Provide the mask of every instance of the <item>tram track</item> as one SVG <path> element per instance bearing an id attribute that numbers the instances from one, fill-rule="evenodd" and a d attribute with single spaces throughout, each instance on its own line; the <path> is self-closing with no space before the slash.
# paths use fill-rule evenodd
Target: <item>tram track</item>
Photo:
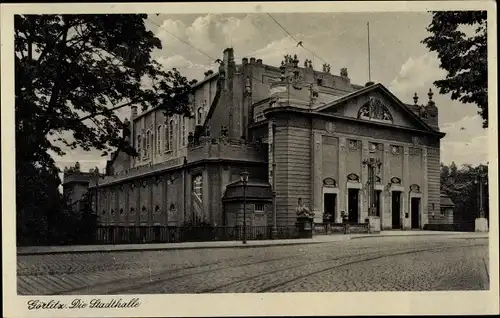
<path id="1" fill-rule="evenodd" d="M 172 269 L 162 271 L 153 275 L 145 275 L 137 277 L 134 277 L 134 281 L 142 281 L 142 282 L 133 286 L 133 288 L 149 285 L 155 282 L 160 282 L 165 280 L 163 276 L 198 268 L 202 268 L 224 264 L 229 262 L 240 261 L 253 257 L 253 255 L 247 255 L 243 257 L 236 257 L 222 260 L 201 265 L 196 265 Z M 233 264 L 227 265 L 214 269 L 203 270 L 198 272 L 179 275 L 167 278 L 172 280 L 222 270 L 238 267 L 242 267 L 255 264 L 260 264 L 284 260 L 284 259 L 297 258 L 301 256 L 296 254 L 296 252 L 289 252 L 288 255 L 276 258 L 263 260 L 257 262 L 253 261 L 240 264 Z M 128 278 L 114 280 L 88 286 L 79 287 L 67 290 L 51 293 L 51 295 L 62 295 L 82 291 L 86 291 L 90 288 L 104 288 L 107 286 L 113 286 L 119 284 L 130 285 L 130 279 Z M 131 287 L 129 286 L 118 289 L 114 289 L 109 292 L 118 293 Z"/>
<path id="2" fill-rule="evenodd" d="M 221 289 L 233 285 L 254 280 L 265 276 L 269 276 L 281 272 L 296 269 L 302 267 L 338 261 L 340 260 L 371 255 L 378 255 L 372 259 L 374 259 L 394 255 L 389 253 L 390 254 L 379 255 L 385 251 L 374 251 L 372 252 L 345 256 L 312 262 L 305 259 L 303 264 L 283 267 L 278 269 L 261 273 L 226 283 L 215 287 L 205 288 L 193 293 L 207 293 L 216 292 Z M 135 290 L 140 290 L 145 288 L 151 290 L 155 290 L 168 283 L 181 279 L 219 271 L 231 268 L 235 268 L 235 266 L 226 266 L 228 267 L 218 269 L 176 276 L 153 281 L 138 285 L 134 285 L 132 288 L 116 289 L 111 290 L 110 293 L 117 294 L 125 292 L 130 293 Z M 303 255 L 299 255 L 292 257 L 289 256 L 285 257 L 239 265 L 238 267 L 252 266 L 255 265 L 269 263 L 286 259 L 294 259 L 303 257 Z M 413 248 L 407 249 L 399 253 L 407 253 L 425 251 L 436 249 L 446 249 L 446 246 L 437 246 L 439 247 L 423 248 L 417 249 Z M 350 250 L 354 251 L 362 249 L 367 249 L 367 247 L 360 247 Z M 328 270 L 332 267 L 320 270 L 319 272 Z M 301 276 L 304 277 L 311 275 L 311 273 Z M 359 262 L 368 260 L 366 259 L 356 261 Z"/>

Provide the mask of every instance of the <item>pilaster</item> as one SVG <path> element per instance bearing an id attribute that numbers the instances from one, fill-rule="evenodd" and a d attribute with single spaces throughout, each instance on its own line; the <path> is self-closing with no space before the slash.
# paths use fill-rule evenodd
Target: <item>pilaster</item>
<path id="1" fill-rule="evenodd" d="M 427 159 L 427 147 L 423 146 L 422 150 L 423 172 L 423 177 L 422 190 L 423 196 L 422 200 L 423 212 L 421 217 L 421 221 L 422 229 L 424 225 L 429 223 L 428 206 L 428 180 Z"/>
<path id="2" fill-rule="evenodd" d="M 347 212 L 347 182 L 346 161 L 347 156 L 346 151 L 347 143 L 346 137 L 339 137 L 339 148 L 338 150 L 339 154 L 339 158 L 338 162 L 339 166 L 338 173 L 339 173 L 338 178 L 339 178 L 338 182 L 339 192 L 341 195 L 338 196 L 337 200 L 339 200 L 339 206 L 340 210 L 337 214 L 336 222 L 341 224 L 341 211 Z"/>
<path id="3" fill-rule="evenodd" d="M 183 202 L 185 202 L 185 206 L 184 204 L 182 205 L 186 207 L 185 211 L 183 211 L 182 216 L 182 220 L 178 217 L 177 216 L 177 220 L 170 220 L 170 222 L 174 221 L 178 221 L 178 223 L 180 223 L 175 225 L 179 225 L 187 221 L 194 222 L 193 217 L 192 210 L 193 212 L 192 203 L 192 188 L 193 190 L 192 183 L 192 175 L 190 172 L 186 171 L 184 172 L 183 173 L 184 184 L 183 186 L 185 190 L 182 195 Z"/>
<path id="4" fill-rule="evenodd" d="M 203 195 L 203 206 L 204 212 L 203 212 L 205 220 L 209 223 L 211 223 L 213 219 L 212 214 L 212 209 L 210 209 L 209 202 L 210 198 L 209 197 L 209 192 L 208 188 L 210 184 L 209 181 L 209 176 L 207 166 L 205 166 L 203 172 L 202 171 L 203 181 L 203 187 L 202 191 Z"/>
<path id="5" fill-rule="evenodd" d="M 384 143 L 383 146 L 384 153 L 383 154 L 383 166 L 382 164 L 383 171 L 381 179 L 381 182 L 384 187 L 384 190 L 381 195 L 384 197 L 382 209 L 382 215 L 383 213 L 381 228 L 384 229 L 388 229 L 392 227 L 392 206 L 391 193 L 387 186 L 390 181 L 391 176 L 390 175 L 390 168 L 391 170 L 389 156 L 390 147 L 390 143 Z"/>
<path id="6" fill-rule="evenodd" d="M 313 187 L 312 196 L 313 208 L 314 214 L 319 216 L 323 213 L 322 204 L 322 169 L 322 135 L 316 132 L 313 137 L 313 144 L 314 150 L 312 153 L 312 177 Z"/>
<path id="7" fill-rule="evenodd" d="M 363 161 L 368 158 L 368 154 L 369 154 L 368 150 L 369 142 L 366 140 L 362 140 L 361 151 L 361 169 L 360 182 L 362 189 L 360 192 L 360 218 L 359 222 L 364 223 L 364 220 L 369 216 L 368 210 L 369 206 L 368 201 L 368 187 L 366 186 L 368 179 L 368 167 L 363 164 Z"/>
<path id="8" fill-rule="evenodd" d="M 402 184 L 404 187 L 404 194 L 402 199 L 402 203 L 403 221 L 404 228 L 408 228 L 411 227 L 410 221 L 411 221 L 409 213 L 410 212 L 409 203 L 410 205 L 409 194 L 410 181 L 409 168 L 409 147 L 405 145 L 403 148 L 404 153 L 403 162 L 403 177 Z M 408 218 L 406 217 L 408 214 Z"/>

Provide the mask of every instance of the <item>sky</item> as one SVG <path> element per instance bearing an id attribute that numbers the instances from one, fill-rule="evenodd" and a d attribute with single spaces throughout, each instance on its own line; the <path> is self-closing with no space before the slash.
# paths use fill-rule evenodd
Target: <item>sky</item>
<path id="1" fill-rule="evenodd" d="M 454 161 L 457 165 L 487 163 L 488 143 L 487 129 L 483 129 L 477 106 L 472 104 L 468 105 L 452 100 L 449 95 L 440 95 L 432 83 L 436 80 L 444 78 L 445 72 L 439 68 L 439 62 L 435 54 L 430 52 L 421 42 L 428 35 L 426 28 L 432 19 L 429 12 L 394 12 L 360 13 L 272 13 L 273 17 L 296 39 L 303 42 L 305 48 L 297 47 L 296 42 L 266 13 L 240 14 L 200 14 L 150 15 L 146 23 L 147 27 L 162 41 L 162 49 L 153 53 L 154 58 L 167 69 L 176 68 L 189 79 L 203 79 L 205 70 L 216 69 L 215 59 L 222 58 L 223 49 L 233 46 L 236 62 L 240 64 L 243 57 L 262 58 L 264 64 L 279 65 L 285 54 L 297 54 L 301 63 L 307 58 L 313 61 L 314 68 L 320 70 L 325 60 L 329 63 L 333 74 L 339 74 L 341 68 L 346 67 L 352 83 L 363 85 L 368 81 L 368 49 L 367 22 L 370 26 L 371 80 L 383 84 L 405 103 L 413 103 L 412 98 L 415 92 L 420 96 L 419 103 L 427 103 L 427 91 L 432 88 L 435 94 L 433 98 L 439 110 L 439 129 L 447 134 L 441 141 L 441 161 L 447 165 Z M 102 172 L 107 159 L 95 151 L 87 152 L 78 150 L 68 151 L 66 156 L 55 158 L 59 167 L 70 166 L 79 161 L 83 172 L 98 165 Z M 129 109 L 120 112 L 120 117 L 130 117 Z M 315 52 L 314 57 L 309 51 Z"/>

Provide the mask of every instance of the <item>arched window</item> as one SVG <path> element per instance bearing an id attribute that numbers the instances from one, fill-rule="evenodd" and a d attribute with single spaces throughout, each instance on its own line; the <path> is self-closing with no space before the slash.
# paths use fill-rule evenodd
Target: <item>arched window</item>
<path id="1" fill-rule="evenodd" d="M 203 202 L 203 179 L 202 175 L 198 175 L 194 177 L 193 182 L 193 189 L 194 195 L 198 198 L 200 202 Z"/>
<path id="2" fill-rule="evenodd" d="M 161 152 L 161 141 L 162 135 L 161 128 L 162 130 L 162 125 L 159 125 L 157 128 L 156 138 L 157 140 L 156 147 L 157 145 L 157 153 L 160 154 Z"/>
<path id="3" fill-rule="evenodd" d="M 197 125 L 202 125 L 203 109 L 202 107 L 199 107 L 197 111 Z"/>
<path id="4" fill-rule="evenodd" d="M 169 144 L 171 148 L 172 150 L 174 146 L 174 139 L 175 127 L 175 123 L 173 119 L 169 121 L 169 137 L 168 135 L 169 140 Z"/>

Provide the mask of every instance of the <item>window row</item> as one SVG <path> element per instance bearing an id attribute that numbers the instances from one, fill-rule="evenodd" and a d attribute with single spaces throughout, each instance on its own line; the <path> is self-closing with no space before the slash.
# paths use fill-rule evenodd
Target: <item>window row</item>
<path id="1" fill-rule="evenodd" d="M 156 205 L 154 209 L 154 212 L 157 213 L 161 213 L 159 205 Z M 148 211 L 148 210 L 144 205 L 141 210 L 142 213 L 147 213 Z M 131 214 L 135 214 L 135 208 L 131 207 L 129 213 Z M 119 214 L 122 215 L 125 213 L 123 208 L 120 208 L 119 210 Z M 109 213 L 110 215 L 114 215 L 116 214 L 114 209 L 111 209 Z M 104 215 L 106 214 L 106 210 L 102 210 L 102 215 Z"/>
<path id="2" fill-rule="evenodd" d="M 138 134 L 136 138 L 136 148 L 139 155 L 139 160 L 149 160 L 152 152 L 152 147 L 154 146 L 156 154 L 160 154 L 163 152 L 170 152 L 175 148 L 176 124 L 175 120 L 170 120 L 167 124 L 157 125 L 155 134 L 151 130 L 147 130 L 145 134 Z M 181 117 L 180 126 L 179 146 L 184 148 L 187 144 L 187 138 L 188 118 Z"/>

